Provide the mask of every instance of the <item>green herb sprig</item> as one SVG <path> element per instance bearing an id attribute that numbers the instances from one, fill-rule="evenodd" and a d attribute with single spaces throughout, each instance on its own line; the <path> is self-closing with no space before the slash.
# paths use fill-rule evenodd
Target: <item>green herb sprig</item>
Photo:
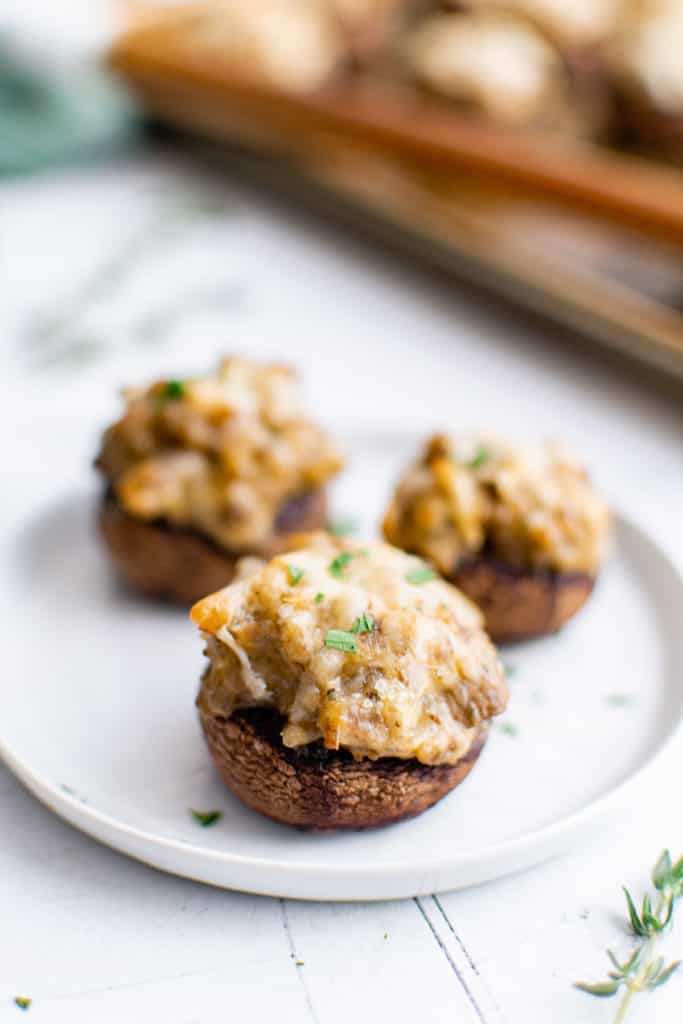
<path id="1" fill-rule="evenodd" d="M 288 580 L 290 585 L 294 586 L 300 582 L 304 575 L 304 569 L 290 563 L 287 567 Z"/>
<path id="2" fill-rule="evenodd" d="M 222 811 L 214 810 L 204 812 L 195 810 L 190 807 L 190 814 L 196 823 L 203 827 L 210 827 L 220 820 L 223 816 Z"/>
<path id="3" fill-rule="evenodd" d="M 335 536 L 350 536 L 357 533 L 359 528 L 358 521 L 351 517 L 333 519 L 329 522 L 327 528 L 328 532 Z"/>
<path id="4" fill-rule="evenodd" d="M 16 996 L 14 1000 L 15 1005 L 22 1010 L 26 1011 L 31 1008 L 32 1003 L 32 999 L 28 997 Z"/>
<path id="5" fill-rule="evenodd" d="M 629 890 L 624 888 L 630 929 L 641 941 L 626 960 L 621 963 L 609 949 L 607 954 L 613 968 L 605 981 L 596 983 L 577 983 L 576 988 L 596 997 L 607 998 L 623 992 L 613 1024 L 622 1024 L 634 996 L 642 992 L 653 991 L 668 981 L 680 965 L 681 961 L 674 961 L 666 965 L 663 957 L 655 955 L 657 943 L 661 936 L 671 925 L 676 901 L 683 896 L 683 856 L 673 864 L 669 851 L 665 850 L 660 856 L 650 876 L 657 895 L 644 894 L 639 912 Z"/>
<path id="6" fill-rule="evenodd" d="M 351 632 L 357 634 L 363 634 L 373 632 L 376 623 L 374 617 L 369 612 L 365 612 L 360 616 L 355 619 L 351 628 Z"/>
<path id="7" fill-rule="evenodd" d="M 435 580 L 439 577 L 437 575 L 432 569 L 427 566 L 423 566 L 410 570 L 404 575 L 407 582 L 413 585 L 418 585 Z"/>
<path id="8" fill-rule="evenodd" d="M 465 464 L 467 468 L 475 470 L 480 468 L 489 460 L 490 454 L 487 448 L 483 446 L 480 446 L 474 456 L 469 460 Z"/>
<path id="9" fill-rule="evenodd" d="M 344 551 L 335 557 L 331 562 L 329 566 L 329 571 L 331 575 L 337 578 L 344 578 L 344 571 L 354 556 L 354 552 Z"/>
<path id="10" fill-rule="evenodd" d="M 358 653 L 356 637 L 352 632 L 346 630 L 334 629 L 329 629 L 325 637 L 324 643 L 326 647 L 336 649 L 346 653 Z"/>

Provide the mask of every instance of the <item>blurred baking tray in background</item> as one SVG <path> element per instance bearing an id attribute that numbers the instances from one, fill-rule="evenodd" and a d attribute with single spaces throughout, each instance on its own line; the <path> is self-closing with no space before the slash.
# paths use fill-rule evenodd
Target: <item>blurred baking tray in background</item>
<path id="1" fill-rule="evenodd" d="M 399 88 L 376 82 L 339 82 L 311 95 L 284 93 L 237 81 L 219 60 L 194 55 L 183 39 L 183 10 L 153 20 L 123 36 L 110 55 L 110 64 L 130 82 L 149 116 L 201 140 L 207 151 L 229 161 L 230 166 L 334 217 L 346 219 L 462 279 L 471 280 L 619 352 L 683 380 L 683 171 L 588 144 L 514 133 L 434 105 Z"/>

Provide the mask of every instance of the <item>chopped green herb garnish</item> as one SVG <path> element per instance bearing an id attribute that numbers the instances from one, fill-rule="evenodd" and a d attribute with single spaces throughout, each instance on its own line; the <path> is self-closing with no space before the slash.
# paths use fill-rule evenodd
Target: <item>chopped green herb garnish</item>
<path id="1" fill-rule="evenodd" d="M 295 960 L 295 966 L 299 967 L 305 965 L 305 962 L 302 960 Z"/>
<path id="2" fill-rule="evenodd" d="M 630 705 L 632 702 L 632 697 L 627 694 L 621 693 L 614 693 L 606 696 L 605 701 L 610 707 L 624 707 Z"/>
<path id="3" fill-rule="evenodd" d="M 321 603 L 324 599 L 325 595 L 323 592 L 318 592 L 315 597 L 315 603 L 317 604 Z"/>
<path id="4" fill-rule="evenodd" d="M 353 558 L 355 553 L 346 551 L 347 552 L 342 552 L 333 559 L 329 566 L 329 570 L 332 575 L 338 578 L 343 578 L 343 572 L 346 567 Z"/>
<path id="5" fill-rule="evenodd" d="M 427 566 L 421 566 L 406 573 L 405 578 L 408 582 L 414 585 L 418 585 L 437 579 L 437 575 L 432 569 Z"/>
<path id="6" fill-rule="evenodd" d="M 489 451 L 483 446 L 481 446 L 473 457 L 464 464 L 468 467 L 467 468 L 475 470 L 480 468 L 489 460 Z"/>
<path id="7" fill-rule="evenodd" d="M 169 400 L 176 400 L 182 398 L 185 393 L 185 386 L 183 382 L 179 380 L 170 380 L 165 385 L 162 394 L 162 398 Z"/>
<path id="8" fill-rule="evenodd" d="M 351 628 L 351 632 L 357 634 L 362 634 L 372 632 L 375 626 L 375 619 L 370 613 L 366 612 L 355 620 Z"/>
<path id="9" fill-rule="evenodd" d="M 223 817 L 222 811 L 214 810 L 204 812 L 195 810 L 190 807 L 190 812 L 195 822 L 204 827 L 208 827 L 213 825 Z"/>
<path id="10" fill-rule="evenodd" d="M 518 727 L 511 722 L 504 722 L 500 724 L 500 731 L 504 734 L 511 737 L 517 736 L 519 732 Z"/>
<path id="11" fill-rule="evenodd" d="M 327 528 L 328 532 L 336 536 L 349 536 L 358 532 L 358 521 L 350 517 L 346 517 L 330 521 Z"/>
<path id="12" fill-rule="evenodd" d="M 14 1000 L 16 1006 L 23 1010 L 27 1010 L 31 1007 L 32 1003 L 32 999 L 27 997 L 16 996 Z"/>
<path id="13" fill-rule="evenodd" d="M 357 653 L 357 644 L 355 635 L 351 632 L 345 630 L 331 629 L 327 632 L 324 643 L 326 647 L 333 648 L 348 653 Z"/>
<path id="14" fill-rule="evenodd" d="M 304 569 L 291 564 L 287 566 L 287 572 L 289 581 L 292 586 L 296 585 L 301 580 L 304 575 Z"/>
<path id="15" fill-rule="evenodd" d="M 503 669 L 504 673 L 507 678 L 512 678 L 516 674 L 517 670 L 517 666 L 513 665 L 509 663 L 503 663 Z"/>

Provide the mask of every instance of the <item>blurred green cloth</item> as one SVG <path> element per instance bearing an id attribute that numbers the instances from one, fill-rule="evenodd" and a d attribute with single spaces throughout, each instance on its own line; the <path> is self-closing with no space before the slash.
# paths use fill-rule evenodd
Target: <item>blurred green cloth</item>
<path id="1" fill-rule="evenodd" d="M 76 67 L 70 72 L 48 72 L 19 56 L 6 39 L 0 38 L 0 176 L 17 175 L 104 155 L 129 142 L 138 134 L 139 120 L 134 107 L 124 90 L 109 76 L 97 68 Z"/>

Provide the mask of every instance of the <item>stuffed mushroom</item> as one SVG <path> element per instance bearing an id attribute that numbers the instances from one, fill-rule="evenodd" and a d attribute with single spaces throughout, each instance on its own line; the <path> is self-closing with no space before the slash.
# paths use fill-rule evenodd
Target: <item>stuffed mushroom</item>
<path id="1" fill-rule="evenodd" d="M 485 744 L 490 719 L 504 710 L 508 698 L 498 654 L 483 629 L 481 613 L 460 591 L 438 578 L 421 560 L 382 543 L 365 545 L 320 533 L 299 538 L 299 545 L 194 606 L 191 616 L 204 635 L 208 660 L 197 701 L 202 728 L 218 771 L 229 788 L 247 805 L 273 819 L 292 826 L 325 830 L 362 828 L 385 824 L 418 814 L 443 797 L 467 776 Z"/>
<path id="2" fill-rule="evenodd" d="M 213 374 L 184 380 L 160 380 L 147 387 L 125 391 L 125 414 L 105 432 L 97 465 L 106 482 L 100 515 L 101 531 L 117 569 L 131 586 L 153 596 L 187 604 L 231 581 L 237 560 L 246 555 L 267 558 L 288 546 L 290 533 L 322 527 L 326 520 L 325 484 L 342 466 L 342 456 L 333 441 L 306 416 L 299 397 L 296 377 L 291 368 L 234 357 L 225 359 Z"/>
<path id="3" fill-rule="evenodd" d="M 591 593 L 608 548 L 611 516 L 607 504 L 593 487 L 583 467 L 560 444 L 522 447 L 491 438 L 440 435 L 431 438 L 417 462 L 410 466 L 398 484 L 383 521 L 384 536 L 391 543 L 423 557 L 481 607 L 489 634 L 496 640 L 514 640 L 554 632 L 581 608 Z"/>

